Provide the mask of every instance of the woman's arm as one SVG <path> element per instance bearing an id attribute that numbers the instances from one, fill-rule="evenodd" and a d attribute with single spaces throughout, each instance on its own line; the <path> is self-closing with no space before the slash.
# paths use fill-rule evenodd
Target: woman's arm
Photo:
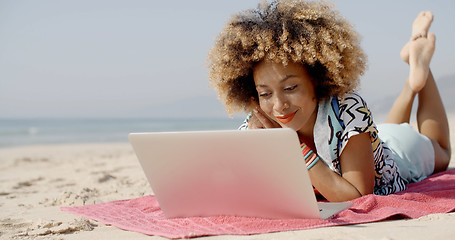
<path id="1" fill-rule="evenodd" d="M 328 201 L 336 202 L 351 200 L 360 196 L 373 193 L 375 176 L 374 167 L 374 158 L 369 133 L 363 133 L 358 135 L 352 136 L 349 140 L 340 157 L 342 176 L 339 175 L 333 171 L 325 164 L 321 161 L 319 161 L 308 171 L 313 185 Z"/>

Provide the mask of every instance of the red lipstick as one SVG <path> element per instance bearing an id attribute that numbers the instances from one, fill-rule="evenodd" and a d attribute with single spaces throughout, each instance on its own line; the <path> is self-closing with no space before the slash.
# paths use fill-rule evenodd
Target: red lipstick
<path id="1" fill-rule="evenodd" d="M 295 116 L 295 115 L 297 111 L 294 112 L 283 116 L 276 116 L 276 117 L 280 123 L 285 124 L 291 122 Z"/>

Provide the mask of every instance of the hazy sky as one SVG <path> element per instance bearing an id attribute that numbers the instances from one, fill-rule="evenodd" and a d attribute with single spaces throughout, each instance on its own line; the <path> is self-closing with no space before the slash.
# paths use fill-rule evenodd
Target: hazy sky
<path id="1" fill-rule="evenodd" d="M 0 0 L 0 118 L 33 117 L 144 117 L 224 116 L 224 110 L 217 101 L 215 91 L 208 86 L 206 60 L 207 53 L 212 46 L 215 38 L 230 15 L 239 11 L 256 6 L 259 0 L 231 0 L 225 1 L 207 0 L 177 1 L 135 0 L 77 0 L 72 1 L 50 0 Z M 395 93 L 402 87 L 408 68 L 399 58 L 399 51 L 410 35 L 412 21 L 421 10 L 432 10 L 436 16 L 431 31 L 435 33 L 437 38 L 436 52 L 431 66 L 436 78 L 455 75 L 455 0 L 399 0 L 365 1 L 335 0 L 336 9 L 352 23 L 363 38 L 362 45 L 369 57 L 369 71 L 362 78 L 362 94 L 372 105 Z"/>

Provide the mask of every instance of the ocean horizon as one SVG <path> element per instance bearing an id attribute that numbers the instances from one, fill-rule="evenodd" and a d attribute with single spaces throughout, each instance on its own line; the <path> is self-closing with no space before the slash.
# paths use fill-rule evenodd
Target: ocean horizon
<path id="1" fill-rule="evenodd" d="M 137 118 L 133 119 L 109 118 L 92 118 L 83 119 L 69 118 L 57 119 L 55 118 L 41 119 L 19 118 L 17 119 L 0 119 L 0 148 L 23 146 L 29 145 L 52 144 L 93 143 L 128 142 L 128 134 L 132 132 L 156 132 L 179 131 L 193 131 L 237 129 L 244 120 L 239 118 L 191 119 L 159 119 Z"/>

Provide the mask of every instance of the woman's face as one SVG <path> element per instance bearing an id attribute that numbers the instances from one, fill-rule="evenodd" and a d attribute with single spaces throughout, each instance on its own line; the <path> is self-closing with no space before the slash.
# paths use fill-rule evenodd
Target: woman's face
<path id="1" fill-rule="evenodd" d="M 259 104 L 261 108 L 269 117 L 277 122 L 283 127 L 291 128 L 300 133 L 305 134 L 312 134 L 313 128 L 317 113 L 317 99 L 315 93 L 315 87 L 312 80 L 304 66 L 296 63 L 290 63 L 286 66 L 279 63 L 270 62 L 266 61 L 262 61 L 255 66 L 253 70 L 253 75 L 255 84 L 259 97 Z"/>

